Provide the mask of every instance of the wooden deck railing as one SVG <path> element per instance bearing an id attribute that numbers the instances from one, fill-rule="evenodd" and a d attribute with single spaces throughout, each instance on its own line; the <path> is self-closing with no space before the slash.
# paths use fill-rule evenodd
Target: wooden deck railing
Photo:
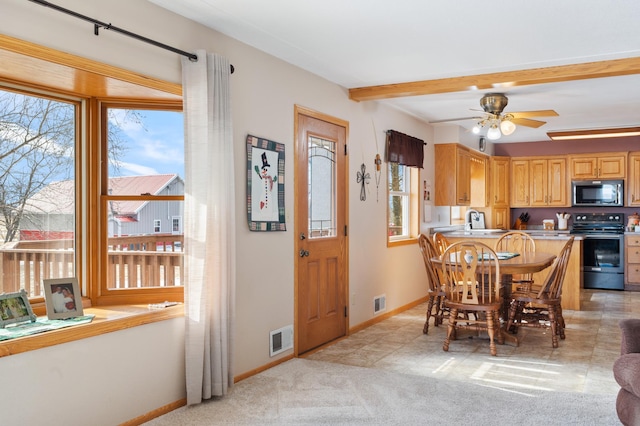
<path id="1" fill-rule="evenodd" d="M 155 234 L 147 235 L 109 238 L 107 281 L 109 289 L 180 286 L 182 282 L 183 266 L 183 235 Z M 0 292 L 14 292 L 24 289 L 32 297 L 43 296 L 42 279 L 70 277 L 75 275 L 73 240 L 47 240 L 45 241 L 28 241 L 6 244 L 0 248 Z"/>

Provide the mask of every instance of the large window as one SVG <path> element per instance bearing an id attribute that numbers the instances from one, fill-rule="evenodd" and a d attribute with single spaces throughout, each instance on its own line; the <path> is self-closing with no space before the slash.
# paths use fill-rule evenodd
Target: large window
<path id="1" fill-rule="evenodd" d="M 142 303 L 182 299 L 183 254 L 184 144 L 182 115 L 179 103 L 164 104 L 137 102 L 112 104 L 94 98 L 70 97 L 21 88 L 0 86 L 0 282 L 0 293 L 26 290 L 33 303 L 43 302 L 42 279 L 77 277 L 82 284 L 83 296 L 91 298 L 94 304 Z M 102 130 L 95 133 L 89 130 L 98 127 Z"/>
<path id="2" fill-rule="evenodd" d="M 419 173 L 417 169 L 390 162 L 388 165 L 388 223 L 387 234 L 389 243 L 411 241 L 417 237 L 419 215 L 418 210 L 417 194 L 418 188 Z"/>
<path id="3" fill-rule="evenodd" d="M 77 205 L 76 201 L 78 126 L 78 117 L 81 105 L 79 100 L 0 88 L 0 266 L 0 292 L 14 292 L 24 289 L 31 298 L 43 298 L 42 279 L 77 276 L 76 254 L 79 246 L 76 241 L 77 219 Z"/>

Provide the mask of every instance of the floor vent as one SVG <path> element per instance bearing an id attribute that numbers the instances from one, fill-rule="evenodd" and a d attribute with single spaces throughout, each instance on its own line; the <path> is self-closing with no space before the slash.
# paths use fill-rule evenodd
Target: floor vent
<path id="1" fill-rule="evenodd" d="M 379 295 L 381 296 L 376 296 L 374 299 L 374 314 L 381 312 L 386 310 L 386 295 Z"/>
<path id="2" fill-rule="evenodd" d="M 284 327 L 270 332 L 270 358 L 285 351 L 293 348 L 293 329 L 292 324 Z"/>

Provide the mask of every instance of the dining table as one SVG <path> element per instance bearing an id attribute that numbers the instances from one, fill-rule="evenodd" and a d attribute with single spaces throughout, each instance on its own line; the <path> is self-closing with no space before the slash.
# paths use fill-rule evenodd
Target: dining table
<path id="1" fill-rule="evenodd" d="M 526 253 L 503 253 L 497 252 L 498 257 L 497 261 L 499 265 L 501 286 L 502 307 L 501 311 L 502 325 L 501 331 L 506 341 L 510 341 L 517 346 L 518 342 L 517 336 L 507 332 L 505 328 L 508 320 L 509 307 L 511 302 L 512 280 L 513 275 L 526 274 L 540 272 L 551 266 L 556 258 L 556 254 L 542 252 Z M 442 258 L 438 256 L 431 259 L 434 264 L 439 268 L 442 264 Z"/>

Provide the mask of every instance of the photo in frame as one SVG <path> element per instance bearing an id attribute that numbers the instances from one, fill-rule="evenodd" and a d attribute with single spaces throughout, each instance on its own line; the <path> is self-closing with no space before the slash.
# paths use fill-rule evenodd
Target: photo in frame
<path id="1" fill-rule="evenodd" d="M 48 319 L 65 319 L 78 317 L 83 315 L 83 311 L 81 294 L 78 282 L 76 278 L 59 278 L 55 279 L 47 279 L 43 280 L 46 309 Z"/>
<path id="2" fill-rule="evenodd" d="M 0 294 L 0 328 L 3 328 L 8 325 L 26 322 L 36 322 L 37 317 L 33 312 L 30 304 L 28 298 L 27 292 L 23 289 L 19 292 Z"/>
<path id="3" fill-rule="evenodd" d="M 249 229 L 253 231 L 286 231 L 284 199 L 285 171 L 285 145 L 272 141 L 254 136 L 248 135 L 246 140 L 247 148 L 247 214 Z"/>

